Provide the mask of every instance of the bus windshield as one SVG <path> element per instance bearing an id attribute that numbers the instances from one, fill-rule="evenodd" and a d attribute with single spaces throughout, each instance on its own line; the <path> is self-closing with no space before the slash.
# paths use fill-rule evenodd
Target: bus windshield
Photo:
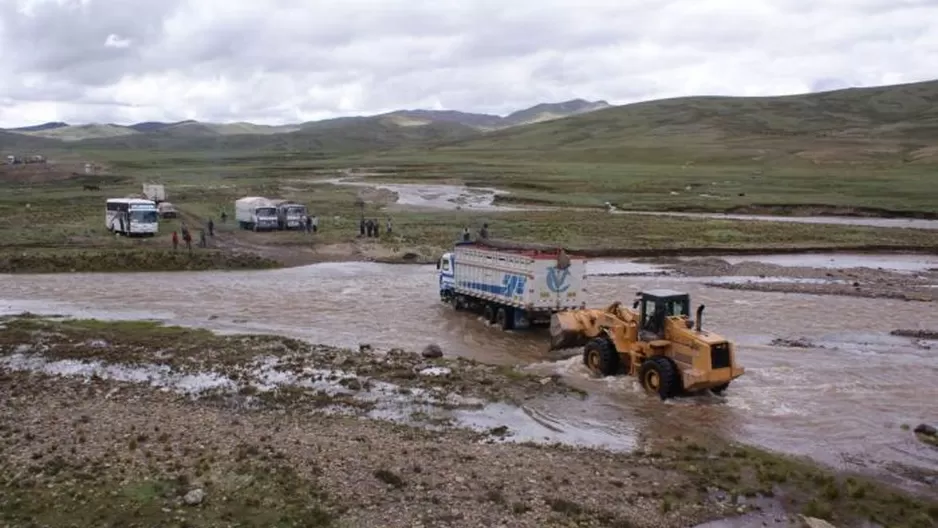
<path id="1" fill-rule="evenodd" d="M 149 210 L 137 210 L 130 212 L 130 218 L 132 222 L 139 223 L 158 223 L 158 215 L 157 211 Z"/>

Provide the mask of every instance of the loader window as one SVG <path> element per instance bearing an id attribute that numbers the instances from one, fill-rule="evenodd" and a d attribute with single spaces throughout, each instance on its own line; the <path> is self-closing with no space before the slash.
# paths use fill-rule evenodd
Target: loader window
<path id="1" fill-rule="evenodd" d="M 658 335 L 661 331 L 667 307 L 662 303 L 657 303 L 651 300 L 646 300 L 644 304 L 644 314 L 645 318 L 642 325 L 642 330 Z"/>
<path id="2" fill-rule="evenodd" d="M 669 316 L 674 316 L 689 315 L 689 308 L 683 300 L 674 300 L 668 302 L 668 309 L 667 311 Z"/>

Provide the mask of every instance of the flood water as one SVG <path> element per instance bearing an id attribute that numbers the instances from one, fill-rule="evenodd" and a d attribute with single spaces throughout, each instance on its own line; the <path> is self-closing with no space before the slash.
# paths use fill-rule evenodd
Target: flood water
<path id="1" fill-rule="evenodd" d="M 591 379 L 578 355 L 564 357 L 547 352 L 548 338 L 543 332 L 502 332 L 465 313 L 458 313 L 439 302 L 435 267 L 354 263 L 329 263 L 289 269 L 260 271 L 34 275 L 0 276 L 0 313 L 31 312 L 107 318 L 150 318 L 227 332 L 277 333 L 332 345 L 357 347 L 360 343 L 417 350 L 430 343 L 438 343 L 447 355 L 459 355 L 497 364 L 522 364 L 542 374 L 557 373 L 592 394 L 588 405 L 532 405 L 526 411 L 548 426 L 574 434 L 631 439 L 643 434 L 673 436 L 682 430 L 703 429 L 785 452 L 808 455 L 841 468 L 893 471 L 886 466 L 894 462 L 938 472 L 938 451 L 919 443 L 902 425 L 936 421 L 934 402 L 938 400 L 938 344 L 888 335 L 895 328 L 938 328 L 938 317 L 932 304 L 896 300 L 739 291 L 704 286 L 705 279 L 668 276 L 595 276 L 616 269 L 609 261 L 591 270 L 589 299 L 598 306 L 618 299 L 628 303 L 638 290 L 656 287 L 686 289 L 695 304 L 706 303 L 702 324 L 737 341 L 739 359 L 748 371 L 730 387 L 725 398 L 706 395 L 664 402 L 645 396 L 630 378 Z M 774 338 L 806 338 L 814 347 L 788 348 L 769 345 Z M 634 263 L 625 263 L 629 272 L 642 268 Z"/>

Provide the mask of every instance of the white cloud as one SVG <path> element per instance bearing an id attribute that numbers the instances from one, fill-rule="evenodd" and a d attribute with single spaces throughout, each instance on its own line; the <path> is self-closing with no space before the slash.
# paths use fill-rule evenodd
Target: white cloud
<path id="1" fill-rule="evenodd" d="M 319 0 L 227 0 L 0 0 L 0 58 L 7 74 L 0 76 L 0 126 L 18 126 L 53 120 L 72 122 L 128 122 L 151 120 L 253 121 L 272 124 L 408 108 L 444 108 L 502 114 L 541 102 L 578 98 L 604 99 L 614 104 L 657 98 L 699 94 L 766 95 L 930 79 L 938 59 L 938 2 L 931 0 L 656 0 L 515 0 L 511 2 L 488 0 Z"/>
<path id="2" fill-rule="evenodd" d="M 106 39 L 104 44 L 109 47 L 122 48 L 126 48 L 131 45 L 131 41 L 128 39 L 124 39 L 115 34 L 110 34 Z"/>

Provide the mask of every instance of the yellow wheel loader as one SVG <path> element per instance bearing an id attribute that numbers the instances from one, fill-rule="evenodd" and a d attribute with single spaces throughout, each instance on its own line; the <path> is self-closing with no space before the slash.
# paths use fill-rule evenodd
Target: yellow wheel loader
<path id="1" fill-rule="evenodd" d="M 621 374 L 636 376 L 646 392 L 657 395 L 663 400 L 686 393 L 709 390 L 717 394 L 724 392 L 732 381 L 744 373 L 744 368 L 736 363 L 734 344 L 721 336 L 701 329 L 703 304 L 697 310 L 695 323 L 690 317 L 690 297 L 686 293 L 670 290 L 653 290 L 639 293 L 631 309 L 616 302 L 604 309 L 586 309 L 563 311 L 552 315 L 550 329 L 552 350 L 584 346 L 583 359 L 587 367 L 596 374 L 602 376 Z"/>

